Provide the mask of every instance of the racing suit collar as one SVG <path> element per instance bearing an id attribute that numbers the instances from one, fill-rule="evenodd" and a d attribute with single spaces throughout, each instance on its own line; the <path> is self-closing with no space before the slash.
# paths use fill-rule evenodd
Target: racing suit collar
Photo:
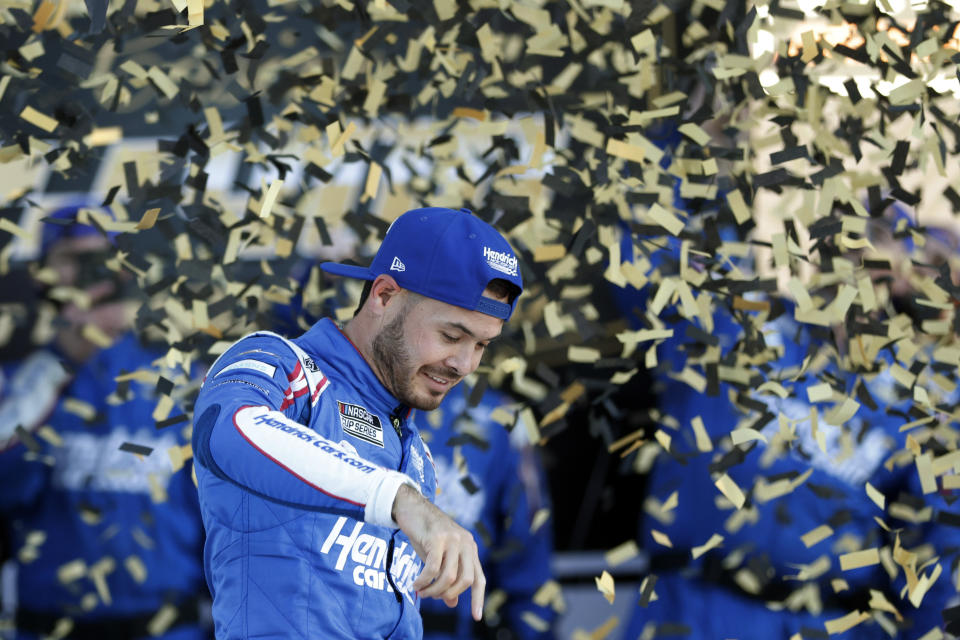
<path id="1" fill-rule="evenodd" d="M 310 354 L 320 356 L 320 369 L 334 380 L 340 379 L 363 391 L 365 397 L 375 404 L 378 410 L 388 414 L 396 410 L 401 403 L 381 382 L 361 353 L 331 318 L 324 318 L 319 321 L 297 341 Z M 335 374 L 331 377 L 328 370 Z"/>

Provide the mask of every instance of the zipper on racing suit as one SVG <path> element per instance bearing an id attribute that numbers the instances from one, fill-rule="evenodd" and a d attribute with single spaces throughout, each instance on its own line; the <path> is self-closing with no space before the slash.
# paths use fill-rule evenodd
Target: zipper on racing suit
<path id="1" fill-rule="evenodd" d="M 401 449 L 401 455 L 400 464 L 398 470 L 402 469 L 405 456 L 405 451 L 402 433 L 402 416 L 410 410 L 402 404 L 399 404 L 390 415 L 391 424 L 400 441 Z M 402 598 L 392 576 L 392 570 L 394 547 L 394 536 L 391 535 L 387 551 L 386 560 L 386 573 L 387 579 L 394 592 L 397 602 L 402 604 Z"/>

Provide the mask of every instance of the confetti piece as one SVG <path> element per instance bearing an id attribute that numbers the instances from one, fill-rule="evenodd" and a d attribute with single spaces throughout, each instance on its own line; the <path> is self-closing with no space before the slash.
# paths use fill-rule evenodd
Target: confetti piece
<path id="1" fill-rule="evenodd" d="M 604 597 L 611 605 L 614 603 L 615 595 L 615 586 L 613 577 L 606 571 L 603 571 L 600 577 L 595 578 L 597 588 Z"/>
<path id="2" fill-rule="evenodd" d="M 833 397 L 833 388 L 827 383 L 821 383 L 807 388 L 807 397 L 810 402 L 821 402 L 829 400 Z"/>
<path id="3" fill-rule="evenodd" d="M 765 443 L 767 442 L 767 438 L 760 432 L 749 428 L 734 429 L 730 434 L 732 443 L 735 445 L 739 445 L 758 440 Z"/>
<path id="4" fill-rule="evenodd" d="M 674 235 L 678 235 L 683 229 L 685 225 L 680 219 L 660 206 L 656 202 L 650 209 L 648 214 L 656 223 L 665 228 L 669 232 Z"/>
<path id="5" fill-rule="evenodd" d="M 117 126 L 111 127 L 101 127 L 95 128 L 83 138 L 84 143 L 91 147 L 112 145 L 123 139 L 123 131 L 121 127 Z"/>
<path id="6" fill-rule="evenodd" d="M 566 255 L 566 247 L 561 244 L 553 244 L 549 245 L 543 245 L 534 249 L 534 262 L 546 262 L 558 260 L 562 258 Z"/>
<path id="7" fill-rule="evenodd" d="M 929 631 L 919 638 L 919 640 L 943 640 L 945 637 L 939 626 L 935 626 L 929 630 Z"/>
<path id="8" fill-rule="evenodd" d="M 489 111 L 466 107 L 456 107 L 453 111 L 453 117 L 459 117 L 468 118 L 479 121 L 486 121 L 489 116 Z"/>
<path id="9" fill-rule="evenodd" d="M 594 348 L 571 345 L 568 349 L 567 357 L 570 362 L 587 363 L 592 363 L 597 361 L 600 359 L 601 355 L 600 351 Z"/>
<path id="10" fill-rule="evenodd" d="M 26 106 L 20 113 L 20 117 L 28 122 L 51 134 L 58 126 L 58 121 L 44 114 L 30 106 Z"/>
<path id="11" fill-rule="evenodd" d="M 834 531 L 829 525 L 821 525 L 802 535 L 801 539 L 805 546 L 809 548 L 824 540 L 832 535 Z"/>
<path id="12" fill-rule="evenodd" d="M 170 604 L 165 604 L 160 608 L 147 624 L 147 631 L 152 636 L 162 635 L 175 621 L 177 617 L 177 608 Z"/>
<path id="13" fill-rule="evenodd" d="M 161 211 L 161 208 L 153 208 L 144 212 L 143 216 L 137 224 L 135 229 L 142 230 L 150 230 L 155 224 Z"/>
<path id="14" fill-rule="evenodd" d="M 530 611 L 526 611 L 521 614 L 521 620 L 527 625 L 539 633 L 546 633 L 550 628 L 551 624 L 547 621 Z"/>
<path id="15" fill-rule="evenodd" d="M 57 570 L 57 577 L 58 581 L 64 584 L 68 584 L 85 576 L 87 572 L 87 567 L 85 562 L 81 559 L 77 559 L 61 565 Z"/>
<path id="16" fill-rule="evenodd" d="M 691 551 L 693 559 L 696 559 L 714 548 L 718 547 L 723 541 L 724 537 L 718 534 L 714 533 L 704 545 L 693 547 Z"/>
<path id="17" fill-rule="evenodd" d="M 820 53 L 815 40 L 814 32 L 809 30 L 802 33 L 801 36 L 803 51 L 801 58 L 802 62 L 806 63 L 811 61 Z"/>
<path id="18" fill-rule="evenodd" d="M 484 617 L 488 619 L 496 617 L 499 610 L 507 600 L 507 593 L 501 589 L 495 589 L 486 597 L 484 607 Z"/>
<path id="19" fill-rule="evenodd" d="M 942 478 L 942 486 L 944 490 L 953 490 L 960 489 L 960 475 L 947 475 Z"/>
<path id="20" fill-rule="evenodd" d="M 643 148 L 612 138 L 608 140 L 606 147 L 606 152 L 611 155 L 623 158 L 632 162 L 640 163 L 644 160 L 645 152 Z"/>
<path id="21" fill-rule="evenodd" d="M 894 615 L 898 621 L 902 621 L 903 617 L 897 609 L 886 597 L 882 592 L 875 589 L 870 589 L 869 591 L 871 596 L 868 607 L 869 605 L 873 609 L 883 611 L 894 614 Z"/>
<path id="22" fill-rule="evenodd" d="M 113 339 L 109 336 L 97 325 L 88 323 L 83 325 L 81 329 L 81 334 L 83 338 L 101 348 L 106 348 L 113 344 Z"/>
<path id="23" fill-rule="evenodd" d="M 629 540 L 604 553 L 605 562 L 613 568 L 632 559 L 639 555 L 639 548 L 634 540 Z"/>
<path id="24" fill-rule="evenodd" d="M 372 162 L 369 168 L 362 197 L 361 198 L 361 203 L 376 198 L 382 172 L 382 167 L 377 162 Z"/>
<path id="25" fill-rule="evenodd" d="M 258 215 L 262 218 L 268 218 L 271 214 L 274 205 L 279 195 L 280 191 L 283 186 L 283 180 L 280 179 L 272 181 L 263 199 Z"/>
<path id="26" fill-rule="evenodd" d="M 714 483 L 717 488 L 737 509 L 741 509 L 745 503 L 746 497 L 735 481 L 726 474 L 722 474 Z"/>
<path id="27" fill-rule="evenodd" d="M 519 415 L 519 420 L 524 426 L 530 444 L 537 444 L 540 440 L 540 434 L 535 417 L 531 408 L 527 407 L 522 410 Z"/>
<path id="28" fill-rule="evenodd" d="M 157 66 L 152 66 L 147 70 L 146 75 L 154 84 L 166 98 L 173 99 L 180 91 L 174 82 Z"/>
<path id="29" fill-rule="evenodd" d="M 916 457 L 915 462 L 918 474 L 921 484 L 922 492 L 925 494 L 935 493 L 937 490 L 936 480 L 933 472 L 932 455 L 928 452 Z"/>
<path id="30" fill-rule="evenodd" d="M 739 190 L 734 189 L 726 194 L 728 203 L 734 215 L 736 222 L 741 225 L 751 219 L 751 214 L 746 204 L 742 194 Z"/>
<path id="31" fill-rule="evenodd" d="M 0 230 L 5 231 L 26 240 L 33 240 L 33 235 L 27 232 L 7 218 L 0 218 Z"/>
<path id="32" fill-rule="evenodd" d="M 550 518 L 550 509 L 542 508 L 536 511 L 531 521 L 530 532 L 534 533 L 540 529 Z"/>
<path id="33" fill-rule="evenodd" d="M 199 26 L 204 24 L 204 5 L 203 0 L 187 0 L 188 20 L 188 24 L 191 26 Z"/>
<path id="34" fill-rule="evenodd" d="M 699 451 L 704 452 L 708 452 L 713 450 L 713 444 L 706 430 L 701 416 L 697 416 L 692 419 L 691 423 L 694 430 L 696 444 Z"/>
<path id="35" fill-rule="evenodd" d="M 842 617 L 824 621 L 824 625 L 828 634 L 832 635 L 836 634 L 843 633 L 867 620 L 869 620 L 871 616 L 867 613 L 859 611 L 853 611 Z"/>
<path id="36" fill-rule="evenodd" d="M 885 496 L 868 482 L 865 482 L 865 489 L 868 496 L 881 510 L 885 509 Z"/>
<path id="37" fill-rule="evenodd" d="M 655 542 L 659 544 L 668 548 L 673 548 L 673 545 L 667 534 L 666 534 L 654 529 L 649 530 Z"/>
<path id="38" fill-rule="evenodd" d="M 142 560 L 138 556 L 130 555 L 124 561 L 124 566 L 136 583 L 143 584 L 147 578 L 147 570 Z"/>
<path id="39" fill-rule="evenodd" d="M 710 141 L 712 137 L 698 125 L 695 123 L 689 122 L 682 125 L 678 128 L 680 133 L 686 136 L 696 143 L 702 146 L 706 146 Z M 743 203 L 741 195 L 740 198 L 740 203 Z M 740 194 L 738 191 L 734 193 Z M 738 218 L 738 224 L 740 221 L 738 216 Z"/>
<path id="40" fill-rule="evenodd" d="M 655 46 L 656 41 L 650 29 L 646 29 L 631 38 L 631 44 L 637 53 L 642 53 L 651 49 Z"/>
<path id="41" fill-rule="evenodd" d="M 872 548 L 840 555 L 840 560 L 841 570 L 846 571 L 879 564 L 880 562 L 879 550 L 876 548 Z"/>
<path id="42" fill-rule="evenodd" d="M 96 417 L 97 413 L 96 408 L 90 403 L 74 398 L 65 398 L 62 403 L 63 409 L 69 413 L 76 415 L 85 421 L 90 422 Z"/>
<path id="43" fill-rule="evenodd" d="M 159 422 L 165 420 L 169 415 L 173 407 L 173 399 L 169 396 L 164 395 L 160 397 L 156 406 L 151 416 L 155 422 Z"/>
<path id="44" fill-rule="evenodd" d="M 63 438 L 49 425 L 42 425 L 37 431 L 37 435 L 47 442 L 52 446 L 57 447 L 63 446 Z"/>

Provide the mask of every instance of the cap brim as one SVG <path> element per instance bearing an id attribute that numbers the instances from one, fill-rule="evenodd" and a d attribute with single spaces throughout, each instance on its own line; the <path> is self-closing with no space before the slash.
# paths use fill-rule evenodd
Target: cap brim
<path id="1" fill-rule="evenodd" d="M 343 264 L 334 262 L 323 262 L 320 266 L 323 271 L 340 276 L 358 279 L 369 280 L 374 280 L 375 276 L 368 267 L 364 267 L 360 266 Z"/>

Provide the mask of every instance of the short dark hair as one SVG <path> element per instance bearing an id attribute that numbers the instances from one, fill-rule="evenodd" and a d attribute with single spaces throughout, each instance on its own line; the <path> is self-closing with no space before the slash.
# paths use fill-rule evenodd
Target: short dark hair
<path id="1" fill-rule="evenodd" d="M 363 287 L 358 304 L 353 315 L 356 317 L 359 313 L 368 298 L 372 288 L 373 281 L 368 280 L 364 282 Z"/>
<path id="2" fill-rule="evenodd" d="M 486 288 L 497 298 L 506 298 L 508 304 L 512 304 L 514 300 L 518 297 L 520 290 L 516 285 L 504 279 L 496 278 L 489 282 Z M 371 291 L 373 282 L 368 280 L 364 283 L 358 304 L 354 312 L 354 317 L 358 314 L 367 300 Z"/>

